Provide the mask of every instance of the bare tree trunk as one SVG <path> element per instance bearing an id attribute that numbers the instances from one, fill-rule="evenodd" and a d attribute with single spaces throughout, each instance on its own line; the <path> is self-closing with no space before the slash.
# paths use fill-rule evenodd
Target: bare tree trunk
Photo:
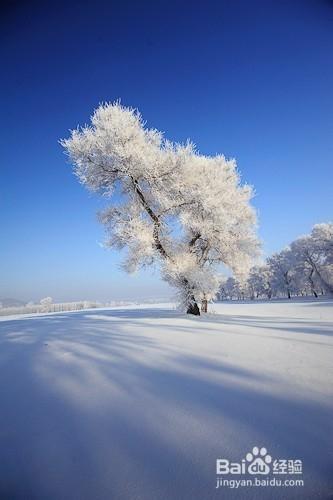
<path id="1" fill-rule="evenodd" d="M 200 311 L 197 302 L 193 293 L 193 290 L 188 280 L 184 277 L 182 280 L 183 285 L 186 292 L 186 302 L 187 314 L 191 314 L 199 316 L 200 315 Z"/>
<path id="2" fill-rule="evenodd" d="M 312 268 L 310 273 L 308 277 L 310 283 L 311 289 L 312 292 L 315 297 L 318 298 L 318 295 L 315 289 L 315 288 L 312 276 L 314 271 L 314 268 Z"/>
<path id="3" fill-rule="evenodd" d="M 308 261 L 312 267 L 313 271 L 315 271 L 319 279 L 321 284 L 327 292 L 328 294 L 333 295 L 333 286 L 328 283 L 323 277 L 316 263 L 315 263 L 310 257 Z M 312 277 L 312 272 L 311 275 Z"/>
<path id="4" fill-rule="evenodd" d="M 201 312 L 206 313 L 207 313 L 208 307 L 208 303 L 207 299 L 203 299 L 201 303 Z"/>
<path id="5" fill-rule="evenodd" d="M 200 311 L 197 303 L 195 300 L 194 296 L 192 296 L 188 304 L 187 309 L 187 314 L 191 314 L 199 316 L 200 315 Z"/>
<path id="6" fill-rule="evenodd" d="M 333 295 L 333 286 L 328 283 L 316 269 L 321 285 L 326 291 L 329 295 Z"/>
<path id="7" fill-rule="evenodd" d="M 138 182 L 135 178 L 131 177 L 131 179 L 134 190 L 138 196 L 142 206 L 143 206 L 153 223 L 153 235 L 154 243 L 155 247 L 164 260 L 172 260 L 168 254 L 162 244 L 160 238 L 160 228 L 161 228 L 159 216 L 157 215 L 149 205 L 140 187 Z M 189 294 L 189 298 L 187 306 L 187 314 L 200 315 L 200 311 L 197 303 L 193 295 Z M 185 278 L 183 278 L 183 283 L 185 288 L 190 292 L 188 280 Z M 200 236 L 200 234 L 197 234 L 190 243 L 190 246 L 194 244 Z"/>
<path id="8" fill-rule="evenodd" d="M 291 299 L 290 284 L 291 281 L 288 274 L 290 272 L 288 271 L 287 271 L 283 273 L 284 282 L 286 287 L 288 299 Z"/>

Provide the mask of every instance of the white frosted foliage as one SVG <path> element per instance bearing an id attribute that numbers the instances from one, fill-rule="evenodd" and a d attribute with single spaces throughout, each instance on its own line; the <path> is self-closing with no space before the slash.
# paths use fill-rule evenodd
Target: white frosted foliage
<path id="1" fill-rule="evenodd" d="M 168 142 L 158 130 L 147 128 L 139 113 L 116 102 L 100 106 L 91 117 L 91 125 L 73 131 L 70 138 L 61 142 L 75 167 L 75 173 L 82 184 L 110 199 L 110 206 L 99 216 L 107 231 L 106 246 L 128 249 L 123 268 L 131 272 L 145 265 L 154 263 L 161 266 L 162 277 L 180 291 L 181 295 L 191 301 L 210 300 L 216 295 L 221 280 L 219 265 L 224 264 L 239 276 L 245 276 L 258 252 L 258 241 L 255 233 L 256 215 L 250 203 L 253 191 L 249 186 L 241 184 L 235 161 L 227 159 L 221 155 L 210 157 L 199 154 L 191 143 L 181 144 Z"/>

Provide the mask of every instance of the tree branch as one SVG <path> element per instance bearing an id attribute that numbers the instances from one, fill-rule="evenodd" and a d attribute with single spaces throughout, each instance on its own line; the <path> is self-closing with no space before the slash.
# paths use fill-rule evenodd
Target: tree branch
<path id="1" fill-rule="evenodd" d="M 175 205 L 166 209 L 159 214 L 159 217 L 170 211 L 175 209 L 180 208 L 187 205 L 191 205 L 195 202 L 191 201 L 193 202 L 184 202 L 177 205 Z"/>
<path id="2" fill-rule="evenodd" d="M 189 243 L 189 247 L 193 247 L 197 240 L 200 239 L 201 235 L 200 233 L 196 233 L 192 238 Z"/>
<path id="3" fill-rule="evenodd" d="M 134 190 L 138 196 L 142 205 L 154 224 L 153 235 L 155 247 L 159 252 L 164 259 L 170 259 L 170 257 L 167 253 L 162 244 L 160 240 L 159 229 L 160 231 L 160 223 L 159 216 L 156 215 L 147 202 L 143 193 L 139 186 L 138 181 L 131 176 L 131 180 Z"/>

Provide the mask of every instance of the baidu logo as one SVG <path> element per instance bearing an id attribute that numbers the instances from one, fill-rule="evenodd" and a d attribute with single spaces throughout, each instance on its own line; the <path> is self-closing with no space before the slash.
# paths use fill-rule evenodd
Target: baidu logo
<path id="1" fill-rule="evenodd" d="M 251 451 L 246 454 L 245 458 L 238 462 L 232 462 L 227 459 L 222 458 L 216 459 L 216 471 L 217 475 L 236 474 L 264 475 L 273 474 L 302 474 L 302 461 L 298 459 L 275 459 L 273 462 L 271 455 L 269 455 L 266 448 L 254 446 Z"/>
<path id="2" fill-rule="evenodd" d="M 267 449 L 263 447 L 260 448 L 256 446 L 254 446 L 251 452 L 247 453 L 245 459 L 243 459 L 239 462 L 231 462 L 226 459 L 218 459 L 216 463 L 216 469 L 217 474 L 247 474 L 256 475 L 260 474 L 262 475 L 266 475 L 270 473 L 270 465 L 269 465 L 272 461 L 272 457 L 267 453 Z"/>
<path id="3" fill-rule="evenodd" d="M 256 445 L 252 450 L 253 451 L 246 454 L 246 459 L 249 464 L 246 471 L 250 474 L 262 474 L 266 475 L 270 473 L 270 467 L 269 465 L 272 461 L 272 457 L 267 453 L 267 449 L 263 447 L 259 449 Z"/>
<path id="4" fill-rule="evenodd" d="M 301 475 L 303 471 L 302 469 L 303 465 L 300 459 L 272 458 L 265 447 L 254 446 L 240 461 L 233 462 L 224 458 L 220 458 L 216 460 L 216 471 L 217 477 L 216 488 L 225 487 L 232 488 L 265 486 L 278 487 L 305 486 L 303 479 L 298 479 L 296 475 Z"/>

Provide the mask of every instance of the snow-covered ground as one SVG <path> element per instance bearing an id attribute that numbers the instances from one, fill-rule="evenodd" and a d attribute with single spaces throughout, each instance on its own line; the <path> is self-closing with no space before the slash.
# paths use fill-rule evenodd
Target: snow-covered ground
<path id="1" fill-rule="evenodd" d="M 230 303 L 213 305 L 214 313 L 200 318 L 184 316 L 166 304 L 54 314 L 36 317 L 2 318 L 0 325 L 0 403 L 0 498 L 14 500 L 108 500 L 112 499 L 173 500 L 202 500 L 215 498 L 324 499 L 333 494 L 333 355 L 333 303 L 327 301 L 283 302 L 242 304 Z M 268 487 L 216 488 L 216 458 L 224 458 L 239 462 L 254 446 L 265 447 L 273 459 L 303 460 L 303 474 L 291 477 L 304 480 L 304 487 Z M 241 476 L 224 476 L 235 480 Z"/>

